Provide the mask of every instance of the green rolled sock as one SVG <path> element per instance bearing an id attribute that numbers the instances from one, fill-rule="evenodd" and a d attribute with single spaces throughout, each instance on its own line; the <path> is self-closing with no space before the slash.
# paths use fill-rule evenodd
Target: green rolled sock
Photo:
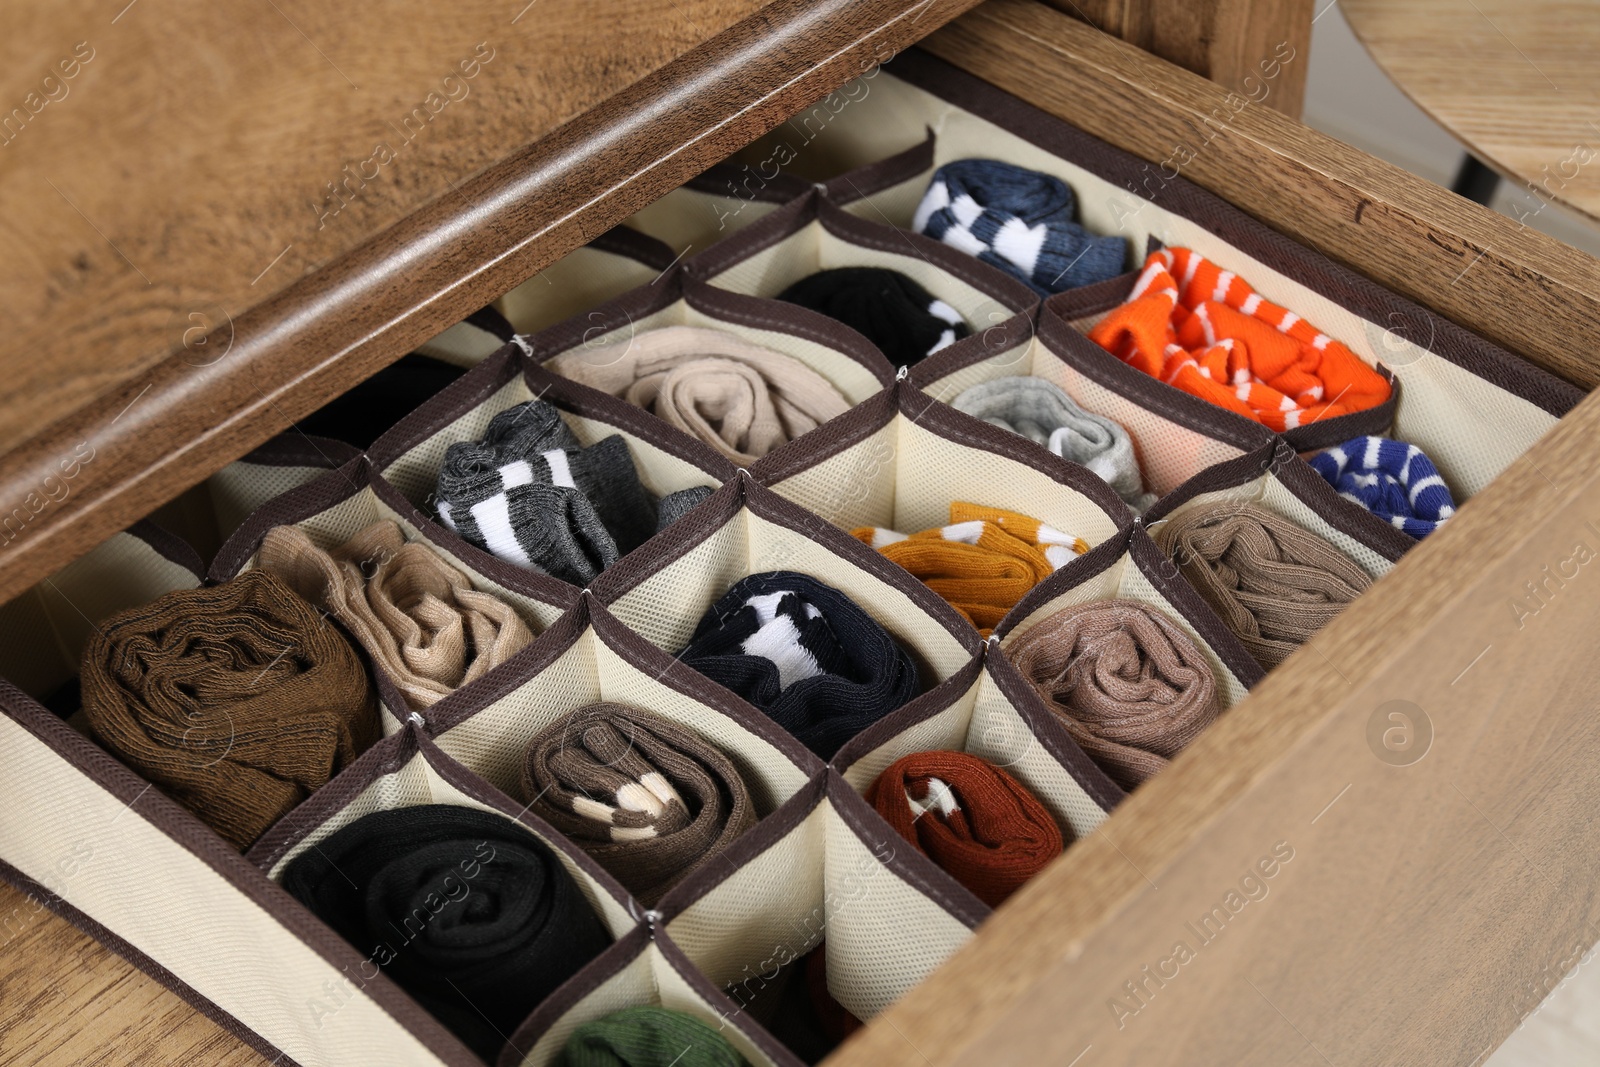
<path id="1" fill-rule="evenodd" d="M 714 1028 L 686 1014 L 655 1006 L 640 1006 L 622 1010 L 585 1024 L 575 1030 L 564 1048 L 557 1067 L 745 1067 L 746 1062 Z"/>

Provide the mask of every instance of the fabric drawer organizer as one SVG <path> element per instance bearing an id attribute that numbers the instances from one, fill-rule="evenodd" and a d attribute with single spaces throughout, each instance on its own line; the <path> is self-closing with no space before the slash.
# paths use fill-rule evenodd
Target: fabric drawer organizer
<path id="1" fill-rule="evenodd" d="M 278 886 L 286 867 L 362 816 L 432 803 L 476 810 L 527 829 L 550 850 L 611 942 L 514 1025 L 499 1063 L 551 1064 L 576 1027 L 624 1007 L 661 1004 L 710 1022 L 752 1064 L 792 1064 L 819 1054 L 791 1025 L 806 954 L 821 948 L 828 992 L 846 1010 L 866 1020 L 928 975 L 982 923 L 990 908 L 885 823 L 865 797 L 898 758 L 939 749 L 968 753 L 1005 769 L 1048 810 L 1069 850 L 1125 796 L 1117 765 L 1089 757 L 1023 665 L 1062 615 L 1109 601 L 1161 615 L 1214 679 L 1217 710 L 1225 715 L 1264 674 L 1263 665 L 1161 547 L 1163 525 L 1209 505 L 1261 509 L 1316 535 L 1375 580 L 1414 542 L 1332 490 L 1296 453 L 1381 432 L 1423 447 L 1460 503 L 1506 468 L 1580 397 L 1578 391 L 1276 234 L 1178 177 L 1148 188 L 1142 163 L 915 51 L 843 92 L 848 106 L 805 114 L 573 254 L 422 350 L 468 370 L 365 450 L 289 434 L 235 463 L 160 515 L 184 536 L 141 522 L 0 610 L 0 727 L 15 762 L 0 802 L 4 871 L 284 1063 L 477 1063 L 478 1056 L 395 983 Z M 252 569 L 268 530 L 293 525 L 325 549 L 384 519 L 511 608 L 535 637 L 503 663 L 419 711 L 375 668 L 383 737 L 241 854 L 77 730 L 77 664 L 94 627 L 117 611 Z M 1084 335 L 1130 294 L 1148 249 L 1193 248 L 1393 374 L 1398 397 L 1377 416 L 1286 437 L 1133 370 Z M 584 850 L 532 811 L 521 777 L 528 743 L 598 701 L 643 709 L 724 753 L 748 789 L 756 821 L 719 853 L 675 878 L 648 907 Z M 441 523 L 435 483 L 450 446 L 481 439 L 498 415 L 533 400 L 550 403 L 582 448 L 619 435 L 646 491 L 657 498 L 694 487 L 709 493 L 690 511 L 581 587 L 504 562 Z M 821 757 L 748 702 L 676 659 L 709 607 L 745 576 L 775 570 L 811 575 L 846 595 L 907 652 L 919 679 L 915 695 Z M 1125 275 L 1041 300 L 1016 278 L 908 228 L 935 168 L 976 155 L 1064 178 L 1089 232 L 1128 240 Z M 838 393 L 846 410 L 806 433 L 781 434 L 745 463 L 631 402 L 619 377 L 641 334 L 664 329 L 714 331 L 780 355 Z M 913 532 L 942 526 L 954 502 L 1023 512 L 1081 542 L 1081 551 L 1021 596 L 986 640 L 933 590 L 850 534 L 863 526 Z M 898 269 L 956 311 L 969 329 L 900 373 L 862 333 L 775 296 L 814 270 L 864 266 Z M 1126 428 L 1142 479 L 1141 513 L 1084 467 L 949 405 L 971 386 L 1028 376 Z M 753 400 L 732 388 L 729 409 Z"/>

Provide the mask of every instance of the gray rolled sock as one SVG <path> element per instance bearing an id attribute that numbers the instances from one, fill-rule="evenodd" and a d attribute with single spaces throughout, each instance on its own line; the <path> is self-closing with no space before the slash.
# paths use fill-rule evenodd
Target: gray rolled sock
<path id="1" fill-rule="evenodd" d="M 663 530 L 716 491 L 710 486 L 697 486 L 675 492 L 660 499 L 656 532 Z"/>
<path id="2" fill-rule="evenodd" d="M 1048 447 L 1054 453 L 1083 466 L 1108 483 L 1131 508 L 1142 513 L 1155 502 L 1156 496 L 1145 493 L 1131 440 L 1125 429 L 1109 418 L 1085 411 L 1054 383 L 1032 376 L 1014 376 L 981 383 L 962 392 L 952 402 L 952 407 Z"/>

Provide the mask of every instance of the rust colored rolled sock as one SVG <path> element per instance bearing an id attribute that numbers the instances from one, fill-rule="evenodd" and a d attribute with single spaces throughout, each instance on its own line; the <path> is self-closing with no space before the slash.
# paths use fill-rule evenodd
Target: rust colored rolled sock
<path id="1" fill-rule="evenodd" d="M 1156 527 L 1153 534 L 1160 548 L 1173 558 L 1184 578 L 1195 587 L 1258 661 L 1269 669 L 1277 666 L 1371 584 L 1370 576 L 1331 543 L 1273 512 L 1253 504 L 1221 503 L 1184 511 Z"/>
<path id="2" fill-rule="evenodd" d="M 1201 649 L 1185 631 L 1155 607 L 1133 600 L 1112 600 L 1073 606 L 1053 614 L 1017 636 L 1005 652 L 1077 742 L 1123 788 L 1132 789 L 1155 774 L 1217 717 L 1221 710 L 1214 675 Z"/>
<path id="3" fill-rule="evenodd" d="M 1032 794 L 1007 772 L 978 757 L 956 751 L 930 751 L 903 757 L 884 770 L 867 793 L 867 799 L 901 836 L 991 907 L 996 907 L 1063 850 L 1063 837 L 1052 816 Z"/>
<path id="4" fill-rule="evenodd" d="M 94 737 L 106 748 L 190 810 L 241 851 L 381 736 L 376 704 L 364 664 L 346 638 L 277 577 L 252 570 L 218 586 L 177 591 L 103 621 L 85 649 L 82 671 L 84 709 Z"/>

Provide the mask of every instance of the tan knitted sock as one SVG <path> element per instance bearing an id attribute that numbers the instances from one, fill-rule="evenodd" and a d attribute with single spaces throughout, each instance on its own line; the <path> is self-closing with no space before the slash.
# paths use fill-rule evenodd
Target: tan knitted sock
<path id="1" fill-rule="evenodd" d="M 280 577 L 305 598 L 329 611 L 344 625 L 404 695 L 410 708 L 422 709 L 500 665 L 532 640 L 532 632 L 512 608 L 492 595 L 473 589 L 467 577 L 422 543 L 407 543 L 399 526 L 390 519 L 369 525 L 331 553 L 316 546 L 300 527 L 275 526 L 262 542 L 257 566 Z"/>
<path id="2" fill-rule="evenodd" d="M 563 376 L 628 400 L 712 446 L 735 463 L 746 464 L 847 410 L 851 405 L 827 379 L 795 358 L 746 341 L 732 333 L 700 327 L 674 326 L 639 333 L 620 355 L 610 346 L 598 354 L 579 348 L 550 360 L 549 367 Z"/>

